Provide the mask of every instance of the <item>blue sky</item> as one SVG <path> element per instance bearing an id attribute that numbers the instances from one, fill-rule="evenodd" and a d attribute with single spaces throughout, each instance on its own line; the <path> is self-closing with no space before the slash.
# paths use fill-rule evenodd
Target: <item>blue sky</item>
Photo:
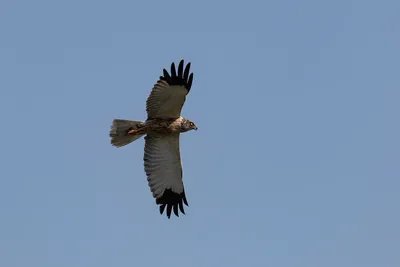
<path id="1" fill-rule="evenodd" d="M 0 116 L 2 125 L 0 159 L 3 164 L 0 170 L 0 266 L 14 267 L 161 266 L 305 266 L 309 267 L 400 266 L 400 181 L 399 103 L 400 93 L 400 22 L 398 1 L 243 1 L 154 1 L 2 1 L 0 5 Z M 143 167 L 143 139 L 119 150 L 109 145 L 109 128 L 114 118 L 145 120 L 145 100 L 162 69 L 182 59 L 192 62 L 194 82 L 182 114 L 197 123 L 199 131 L 182 134 L 181 141 L 185 188 L 190 207 L 186 208 L 186 216 L 166 218 L 160 215 L 148 187 Z"/>

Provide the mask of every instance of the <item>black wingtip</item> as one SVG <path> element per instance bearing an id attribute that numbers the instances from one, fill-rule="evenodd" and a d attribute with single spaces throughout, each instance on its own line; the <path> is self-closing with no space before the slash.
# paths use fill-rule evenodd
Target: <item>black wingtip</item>
<path id="1" fill-rule="evenodd" d="M 171 64 L 171 78 L 175 78 L 177 75 L 176 74 L 176 70 L 174 62 Z"/>
<path id="2" fill-rule="evenodd" d="M 173 209 L 174 213 L 177 217 L 179 217 L 178 208 L 178 204 L 174 204 L 176 205 L 173 205 Z"/>
<path id="3" fill-rule="evenodd" d="M 181 212 L 181 213 L 185 214 L 185 212 L 183 207 L 182 198 L 179 203 L 179 209 Z"/>
<path id="4" fill-rule="evenodd" d="M 164 205 L 160 205 L 159 211 L 160 209 L 160 214 L 162 215 L 165 209 L 166 205 L 167 204 L 162 204 Z"/>
<path id="5" fill-rule="evenodd" d="M 178 67 L 178 77 L 181 79 L 183 79 L 183 70 L 184 60 L 181 60 Z"/>
<path id="6" fill-rule="evenodd" d="M 163 77 L 165 81 L 166 79 L 167 83 L 171 78 L 167 70 L 165 69 L 163 69 L 163 73 L 164 77 Z"/>
<path id="7" fill-rule="evenodd" d="M 184 191 L 181 193 L 176 193 L 174 192 L 170 189 L 166 189 L 163 194 L 162 197 L 156 199 L 156 204 L 160 205 L 159 211 L 160 209 L 160 212 L 161 216 L 166 208 L 166 214 L 169 219 L 170 217 L 173 212 L 178 218 L 179 216 L 179 212 L 180 210 L 182 214 L 185 214 L 183 203 L 188 207 L 188 203 Z"/>
<path id="8" fill-rule="evenodd" d="M 193 73 L 191 73 L 189 77 L 189 75 L 191 63 L 187 63 L 186 67 L 184 69 L 184 60 L 182 59 L 179 64 L 178 67 L 178 72 L 177 74 L 175 65 L 174 61 L 171 65 L 171 74 L 169 74 L 167 70 L 163 68 L 163 76 L 160 77 L 160 80 L 164 80 L 165 81 L 170 85 L 183 85 L 186 89 L 189 92 L 191 88 L 193 79 Z"/>
<path id="9" fill-rule="evenodd" d="M 172 209 L 172 205 L 167 205 L 167 217 L 170 218 Z"/>
<path id="10" fill-rule="evenodd" d="M 187 85 L 188 88 L 191 88 L 193 80 L 193 73 L 191 73 L 188 80 Z"/>
<path id="11" fill-rule="evenodd" d="M 189 76 L 189 73 L 191 64 L 190 62 L 186 65 L 183 77 L 184 80 L 187 81 Z"/>

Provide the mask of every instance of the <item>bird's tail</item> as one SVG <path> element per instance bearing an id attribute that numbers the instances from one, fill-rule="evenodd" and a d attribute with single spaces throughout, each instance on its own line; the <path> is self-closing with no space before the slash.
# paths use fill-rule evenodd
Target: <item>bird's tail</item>
<path id="1" fill-rule="evenodd" d="M 128 135 L 128 131 L 133 130 L 140 128 L 140 126 L 144 124 L 145 123 L 141 121 L 123 120 L 119 119 L 115 119 L 112 124 L 110 132 L 111 142 L 112 145 L 116 147 L 121 147 L 126 145 L 138 139 L 144 135 Z"/>

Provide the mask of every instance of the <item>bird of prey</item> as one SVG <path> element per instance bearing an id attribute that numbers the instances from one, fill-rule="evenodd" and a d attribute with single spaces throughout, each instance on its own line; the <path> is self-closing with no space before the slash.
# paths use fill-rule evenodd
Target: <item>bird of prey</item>
<path id="1" fill-rule="evenodd" d="M 193 72 L 189 75 L 191 63 L 188 63 L 184 69 L 184 60 L 180 60 L 177 71 L 173 62 L 171 65 L 171 75 L 165 68 L 162 75 L 154 86 L 146 102 L 147 121 L 139 121 L 115 119 L 112 124 L 110 132 L 111 144 L 116 147 L 122 147 L 136 140 L 145 135 L 144 162 L 144 168 L 149 186 L 157 205 L 159 205 L 160 214 L 163 214 L 166 207 L 166 216 L 170 218 L 172 209 L 175 215 L 179 217 L 178 208 L 185 215 L 183 204 L 188 205 L 182 179 L 182 170 L 179 141 L 180 139 L 180 133 L 198 129 L 194 122 L 181 116 L 181 111 L 192 85 L 193 79 Z"/>

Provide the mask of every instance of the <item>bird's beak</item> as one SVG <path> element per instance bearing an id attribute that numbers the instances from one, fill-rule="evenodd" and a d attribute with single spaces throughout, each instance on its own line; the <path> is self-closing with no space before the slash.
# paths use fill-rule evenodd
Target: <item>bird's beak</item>
<path id="1" fill-rule="evenodd" d="M 197 132 L 198 128 L 196 125 L 194 129 L 195 130 L 196 130 Z"/>

